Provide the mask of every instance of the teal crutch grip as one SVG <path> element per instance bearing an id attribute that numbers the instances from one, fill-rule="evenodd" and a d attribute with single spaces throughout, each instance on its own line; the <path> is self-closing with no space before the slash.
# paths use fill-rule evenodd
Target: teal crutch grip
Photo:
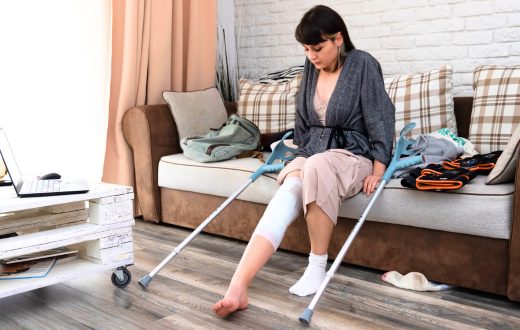
<path id="1" fill-rule="evenodd" d="M 284 164 L 282 163 L 275 163 L 277 164 L 264 165 L 262 166 L 253 173 L 250 177 L 251 180 L 254 181 L 260 176 L 265 173 L 268 173 L 277 172 L 284 168 Z"/>
<path id="2" fill-rule="evenodd" d="M 395 171 L 409 167 L 423 162 L 422 156 L 418 155 L 416 156 L 411 156 L 403 158 L 402 159 L 397 161 L 393 160 L 391 164 L 390 164 L 383 177 L 383 181 L 384 179 L 388 183 Z"/>
<path id="3" fill-rule="evenodd" d="M 396 164 L 396 169 L 394 170 L 399 170 L 411 166 L 422 163 L 423 161 L 421 154 L 416 156 L 412 156 L 404 158 L 401 160 Z"/>

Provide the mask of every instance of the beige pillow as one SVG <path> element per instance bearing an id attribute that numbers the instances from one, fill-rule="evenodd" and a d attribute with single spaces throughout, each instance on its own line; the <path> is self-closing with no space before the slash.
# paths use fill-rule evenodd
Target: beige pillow
<path id="1" fill-rule="evenodd" d="M 218 129 L 227 121 L 227 112 L 221 96 L 216 88 L 210 88 L 200 91 L 185 92 L 163 91 L 163 97 L 171 111 L 174 119 L 176 123 L 179 136 L 179 139 L 192 136 L 203 135 L 209 132 L 211 128 Z"/>
<path id="2" fill-rule="evenodd" d="M 503 150 L 510 140 L 512 134 L 520 123 L 520 99 L 519 95 L 520 87 L 520 65 L 512 66 L 487 66 L 478 66 L 474 72 L 474 79 L 473 83 L 474 91 L 473 103 L 469 133 L 469 139 L 475 146 L 479 153 L 484 154 L 498 150 Z"/>
<path id="3" fill-rule="evenodd" d="M 445 127 L 449 129 L 452 133 L 457 134 L 457 127 L 454 110 L 452 88 L 452 69 L 451 65 L 446 65 L 438 69 L 426 72 L 392 77 L 384 80 L 386 90 L 396 109 L 395 116 L 396 121 L 395 126 L 395 137 L 398 138 L 401 130 L 407 124 L 414 121 L 416 125 L 411 134 L 412 137 L 433 132 Z"/>
<path id="4" fill-rule="evenodd" d="M 510 139 L 508 143 L 504 149 L 501 155 L 498 159 L 495 166 L 488 176 L 485 184 L 496 184 L 514 181 L 520 146 L 520 124 L 515 130 Z"/>

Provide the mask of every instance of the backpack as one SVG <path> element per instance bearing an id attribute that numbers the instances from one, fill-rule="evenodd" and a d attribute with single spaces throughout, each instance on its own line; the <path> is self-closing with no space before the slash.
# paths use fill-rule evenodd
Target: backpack
<path id="1" fill-rule="evenodd" d="M 213 162 L 225 160 L 235 157 L 245 152 L 256 150 L 259 148 L 261 135 L 259 129 L 255 124 L 248 120 L 232 114 L 221 128 L 217 130 L 213 129 L 203 136 L 197 136 L 187 137 L 181 140 L 180 145 L 185 156 L 193 160 L 200 162 Z"/>

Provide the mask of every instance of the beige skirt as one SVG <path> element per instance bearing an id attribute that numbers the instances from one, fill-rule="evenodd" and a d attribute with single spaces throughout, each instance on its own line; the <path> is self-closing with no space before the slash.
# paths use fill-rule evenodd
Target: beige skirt
<path id="1" fill-rule="evenodd" d="M 316 154 L 308 158 L 301 157 L 297 157 L 284 167 L 278 177 L 278 183 L 281 184 L 287 175 L 294 171 L 300 171 L 300 176 L 303 182 L 303 190 L 302 194 L 304 209 L 304 214 L 306 214 L 308 204 L 315 202 L 327 215 L 335 225 L 337 222 L 339 208 L 344 200 L 357 194 L 362 190 L 365 177 L 372 173 L 373 164 L 370 160 L 364 157 L 352 154 L 351 152 L 341 149 L 331 149 L 322 153 Z"/>

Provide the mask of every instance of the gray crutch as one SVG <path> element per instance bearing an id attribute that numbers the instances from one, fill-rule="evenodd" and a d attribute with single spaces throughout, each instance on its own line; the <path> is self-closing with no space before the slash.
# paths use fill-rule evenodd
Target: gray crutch
<path id="1" fill-rule="evenodd" d="M 214 219 L 234 200 L 253 182 L 264 173 L 268 173 L 280 171 L 283 167 L 285 161 L 291 160 L 294 156 L 295 149 L 289 148 L 284 144 L 284 140 L 292 134 L 292 132 L 288 132 L 282 138 L 264 164 L 256 170 L 242 186 L 238 189 L 228 198 L 185 239 L 155 268 L 151 272 L 140 279 L 138 283 L 144 290 L 149 284 L 153 278 L 169 261 L 182 251 L 182 249 Z M 279 159 L 281 162 L 274 162 Z"/>
<path id="2" fill-rule="evenodd" d="M 299 318 L 300 322 L 306 325 L 309 325 L 312 317 L 313 311 L 331 279 L 340 265 L 350 246 L 357 235 L 373 205 L 396 170 L 402 169 L 423 162 L 422 157 L 418 155 L 401 158 L 402 155 L 407 155 L 407 147 L 413 143 L 413 141 L 406 139 L 405 136 L 415 125 L 415 123 L 410 123 L 404 127 L 400 134 L 400 135 L 393 158 L 384 175 L 378 187 L 374 193 L 362 215 L 349 235 L 347 239 L 327 273 L 319 288 L 308 307 Z"/>

